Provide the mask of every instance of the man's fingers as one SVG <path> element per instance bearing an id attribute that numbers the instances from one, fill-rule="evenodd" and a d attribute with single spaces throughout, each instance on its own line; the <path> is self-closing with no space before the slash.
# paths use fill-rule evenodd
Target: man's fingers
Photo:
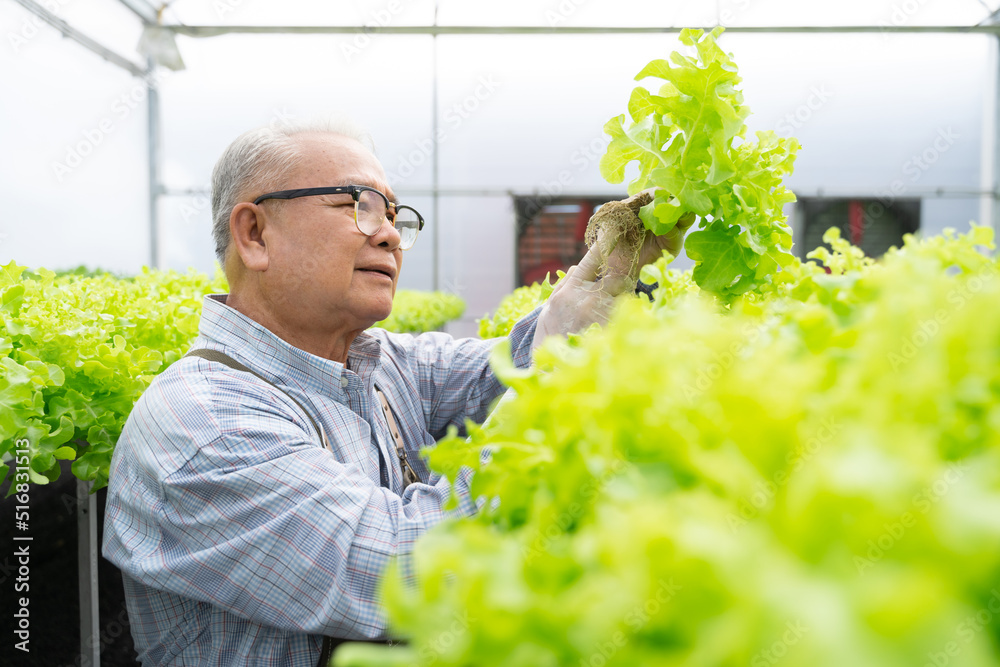
<path id="1" fill-rule="evenodd" d="M 598 252 L 599 248 L 607 249 L 604 237 L 606 231 L 603 227 L 598 230 L 598 241 L 578 264 L 580 271 L 578 279 L 585 282 L 597 281 L 601 274 L 601 268 L 606 269 L 605 278 L 613 276 L 625 277 L 633 273 L 639 268 L 659 259 L 664 251 L 676 257 L 681 253 L 686 232 L 697 221 L 697 214 L 689 211 L 679 218 L 673 228 L 664 235 L 657 236 L 647 229 L 637 256 L 622 248 L 612 249 L 607 258 L 602 258 Z M 623 201 L 627 203 L 637 203 L 640 197 L 647 200 L 655 194 L 653 188 L 641 192 Z M 641 224 L 637 218 L 636 223 Z"/>
<path id="2" fill-rule="evenodd" d="M 693 225 L 697 218 L 693 212 L 689 212 L 680 218 L 672 229 L 664 235 L 655 238 L 654 244 L 657 249 L 654 256 L 648 259 L 649 263 L 659 258 L 661 251 L 665 250 L 675 257 L 679 255 L 683 247 L 684 239 L 687 231 Z"/>
<path id="3" fill-rule="evenodd" d="M 682 216 L 677 222 L 676 227 L 680 229 L 681 231 L 685 231 L 692 226 L 695 221 L 697 217 L 694 212 L 688 212 Z"/>
<path id="4" fill-rule="evenodd" d="M 590 249 L 576 266 L 576 276 L 577 280 L 585 282 L 592 282 L 596 280 L 599 274 L 602 262 L 600 254 L 597 249 L 600 244 L 596 244 Z"/>
<path id="5" fill-rule="evenodd" d="M 675 257 L 678 256 L 683 246 L 685 233 L 686 229 L 678 229 L 676 228 L 665 236 L 663 246 L 665 250 Z"/>
<path id="6" fill-rule="evenodd" d="M 599 280 L 598 284 L 600 291 L 613 297 L 628 291 L 634 290 L 635 286 L 635 280 L 626 275 L 612 274 Z"/>

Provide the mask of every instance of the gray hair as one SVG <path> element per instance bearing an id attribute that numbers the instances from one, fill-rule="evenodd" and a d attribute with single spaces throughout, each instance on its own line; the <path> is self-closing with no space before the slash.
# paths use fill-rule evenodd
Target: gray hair
<path id="1" fill-rule="evenodd" d="M 374 146 L 369 134 L 349 121 L 335 118 L 322 118 L 301 122 L 274 124 L 245 132 L 230 144 L 216 163 L 212 175 L 212 203 L 213 235 L 216 255 L 221 265 L 225 268 L 225 258 L 231 241 L 230 216 L 235 206 L 251 194 L 260 194 L 281 189 L 280 185 L 300 162 L 303 156 L 295 136 L 305 134 L 328 134 L 344 136 L 359 141 L 374 154 Z"/>

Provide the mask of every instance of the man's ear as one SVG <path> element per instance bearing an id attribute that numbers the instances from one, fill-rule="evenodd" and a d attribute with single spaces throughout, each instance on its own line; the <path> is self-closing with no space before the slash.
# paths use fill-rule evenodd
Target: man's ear
<path id="1" fill-rule="evenodd" d="M 267 269 L 269 264 L 268 248 L 263 233 L 266 222 L 258 205 L 243 201 L 235 206 L 230 217 L 230 232 L 235 249 L 247 271 L 263 271 Z"/>

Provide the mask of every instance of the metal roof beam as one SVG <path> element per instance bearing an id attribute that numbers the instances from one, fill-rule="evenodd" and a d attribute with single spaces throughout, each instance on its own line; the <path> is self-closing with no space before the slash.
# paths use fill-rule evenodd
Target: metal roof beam
<path id="1" fill-rule="evenodd" d="M 134 75 L 140 77 L 145 75 L 145 69 L 136 64 L 127 58 L 104 46 L 71 26 L 65 21 L 38 4 L 35 0 L 14 0 L 44 21 L 58 30 L 64 35 L 111 63 L 128 71 Z"/>
<path id="2" fill-rule="evenodd" d="M 179 34 L 194 37 L 209 37 L 227 34 L 320 34 L 355 33 L 409 35 L 533 34 L 542 35 L 569 34 L 653 34 L 677 33 L 683 28 L 677 27 L 604 27 L 598 26 L 576 27 L 522 26 L 271 26 L 222 26 L 169 24 L 161 26 Z M 1000 24 L 983 24 L 972 26 L 912 26 L 908 25 L 860 26 L 735 26 L 726 28 L 727 33 L 957 33 L 1000 34 Z M 704 26 L 704 30 L 711 30 L 716 26 Z"/>
<path id="3" fill-rule="evenodd" d="M 155 25 L 159 23 L 159 11 L 151 4 L 145 0 L 120 0 L 120 2 L 142 20 L 144 24 L 151 25 Z"/>

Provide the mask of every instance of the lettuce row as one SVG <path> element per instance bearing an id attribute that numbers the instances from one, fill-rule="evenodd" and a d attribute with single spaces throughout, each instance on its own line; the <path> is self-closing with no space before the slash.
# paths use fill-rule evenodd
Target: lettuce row
<path id="1" fill-rule="evenodd" d="M 388 318 L 373 325 L 397 333 L 418 333 L 439 330 L 447 323 L 461 317 L 465 310 L 465 302 L 456 295 L 439 291 L 427 292 L 415 290 L 397 290 L 393 300 L 393 309 Z"/>
<path id="2" fill-rule="evenodd" d="M 17 440 L 29 440 L 29 476 L 32 483 L 45 484 L 59 476 L 58 459 L 73 460 L 72 472 L 81 479 L 94 481 L 95 490 L 106 486 L 112 452 L 128 414 L 153 377 L 186 353 L 197 334 L 204 294 L 226 292 L 228 288 L 221 272 L 212 277 L 200 273 L 146 270 L 133 278 L 119 278 L 107 273 L 81 271 L 61 276 L 44 269 L 30 271 L 12 262 L 0 269 L 0 482 L 6 479 Z M 457 296 L 400 290 L 390 317 L 381 325 L 393 331 L 408 332 L 437 329 L 446 322 L 460 316 L 465 306 Z"/>
<path id="3" fill-rule="evenodd" d="M 547 300 L 558 280 L 565 274 L 559 270 L 556 283 L 552 283 L 548 275 L 543 281 L 516 288 L 512 293 L 503 298 L 492 315 L 487 314 L 478 320 L 478 333 L 481 338 L 489 338 L 506 336 L 519 319 Z"/>
<path id="4" fill-rule="evenodd" d="M 486 428 L 470 428 L 470 438 L 449 437 L 427 451 L 432 467 L 452 477 L 463 465 L 477 469 L 473 489 L 486 500 L 478 517 L 447 522 L 422 537 L 412 555 L 416 579 L 404 581 L 393 567 L 382 587 L 393 631 L 409 641 L 408 649 L 366 649 L 363 665 L 687 665 L 773 664 L 779 652 L 782 666 L 836 667 L 847 664 L 898 667 L 922 664 L 959 647 L 964 665 L 987 667 L 1000 661 L 1000 615 L 988 611 L 1000 595 L 1000 353 L 1000 265 L 979 250 L 992 247 L 992 230 L 976 226 L 969 232 L 919 240 L 911 237 L 877 263 L 865 260 L 846 242 L 828 233 L 833 250 L 816 253 L 826 266 L 794 260 L 764 289 L 722 303 L 658 266 L 669 283 L 656 292 L 656 302 L 627 298 L 607 326 L 567 343 L 553 339 L 540 348 L 534 370 L 515 370 L 499 355 L 495 369 L 518 394 L 502 405 Z M 479 452 L 490 449 L 491 461 L 482 465 Z"/>

